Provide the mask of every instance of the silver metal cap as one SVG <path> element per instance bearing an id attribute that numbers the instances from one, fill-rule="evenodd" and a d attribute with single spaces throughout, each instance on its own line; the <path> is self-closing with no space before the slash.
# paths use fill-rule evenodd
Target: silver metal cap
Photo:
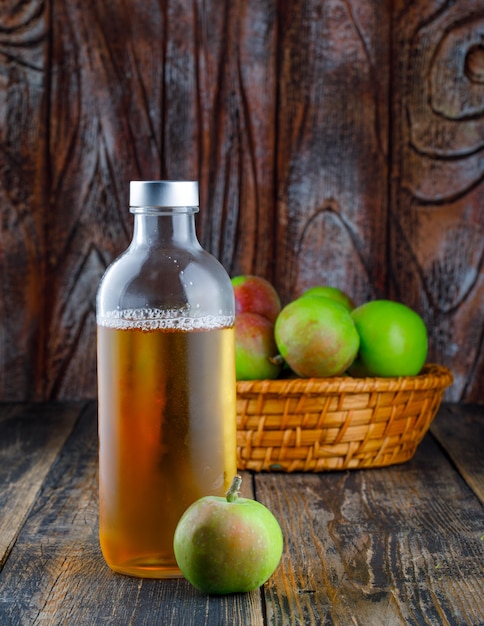
<path id="1" fill-rule="evenodd" d="M 130 181 L 130 207 L 135 209 L 144 207 L 148 208 L 163 207 L 171 208 L 182 207 L 199 207 L 198 181 L 163 181 Z"/>

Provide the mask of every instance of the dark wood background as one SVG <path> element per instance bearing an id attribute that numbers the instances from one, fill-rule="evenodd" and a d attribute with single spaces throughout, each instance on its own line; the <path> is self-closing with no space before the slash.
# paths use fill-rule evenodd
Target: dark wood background
<path id="1" fill-rule="evenodd" d="M 447 399 L 484 402 L 484 217 L 484 1 L 392 0 L 109 0 L 2 0 L 0 10 L 0 399 L 7 400 L 89 398 L 96 396 L 95 329 L 95 293 L 104 268 L 129 242 L 132 224 L 128 209 L 128 186 L 131 179 L 172 178 L 199 179 L 201 187 L 200 240 L 223 263 L 230 274 L 255 273 L 271 279 L 285 302 L 313 284 L 329 282 L 350 292 L 358 303 L 377 297 L 397 298 L 423 314 L 430 332 L 430 360 L 449 366 L 456 377 Z"/>

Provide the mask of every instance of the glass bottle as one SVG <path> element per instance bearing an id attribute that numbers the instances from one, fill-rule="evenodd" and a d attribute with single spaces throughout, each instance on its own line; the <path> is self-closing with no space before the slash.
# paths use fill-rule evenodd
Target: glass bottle
<path id="1" fill-rule="evenodd" d="M 230 280 L 222 265 L 198 243 L 193 215 L 198 211 L 198 183 L 191 181 L 132 181 L 130 185 L 130 210 L 134 215 L 134 235 L 128 249 L 109 266 L 100 283 L 97 299 L 99 434 L 99 515 L 101 548 L 107 564 L 117 572 L 141 577 L 164 578 L 180 576 L 173 552 L 173 535 L 179 518 L 192 502 L 205 495 L 224 495 L 236 472 L 236 396 L 235 381 L 234 296 Z"/>

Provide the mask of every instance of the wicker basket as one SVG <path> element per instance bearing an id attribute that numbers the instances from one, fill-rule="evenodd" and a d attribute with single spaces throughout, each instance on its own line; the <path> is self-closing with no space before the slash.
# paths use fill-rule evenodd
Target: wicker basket
<path id="1" fill-rule="evenodd" d="M 302 379 L 237 381 L 237 453 L 239 469 L 260 471 L 307 472 L 379 467 L 405 462 L 412 457 L 436 414 L 446 387 L 452 384 L 452 374 L 447 368 L 430 364 L 425 366 L 421 374 L 415 377 L 387 378 L 358 378 L 343 377 L 320 379 Z"/>

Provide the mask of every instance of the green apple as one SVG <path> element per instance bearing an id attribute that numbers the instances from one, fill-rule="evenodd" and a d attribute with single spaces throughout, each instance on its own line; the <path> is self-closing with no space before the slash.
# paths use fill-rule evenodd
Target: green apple
<path id="1" fill-rule="evenodd" d="M 235 302 L 235 309 L 236 315 L 247 312 L 256 313 L 265 317 L 270 321 L 274 323 L 281 308 L 281 304 L 279 296 L 272 284 L 267 280 L 261 277 L 252 275 L 240 275 L 232 278 L 231 280 L 234 292 Z"/>
<path id="2" fill-rule="evenodd" d="M 295 373 L 301 377 L 327 377 L 343 374 L 356 357 L 359 345 L 359 337 L 350 313 L 344 306 L 332 299 L 315 295 L 307 295 L 294 300 L 283 308 L 276 321 L 275 328 L 275 339 L 280 354 Z"/>
<path id="3" fill-rule="evenodd" d="M 357 358 L 349 369 L 350 374 L 357 377 L 366 376 L 394 377 L 403 376 L 415 376 L 420 372 L 427 358 L 428 344 L 427 330 L 423 319 L 413 310 L 404 304 L 388 300 L 375 300 L 366 303 L 353 310 L 351 314 L 360 338 L 360 346 Z"/>
<path id="4" fill-rule="evenodd" d="M 174 534 L 174 552 L 179 567 L 186 579 L 201 592 L 211 594 L 224 594 L 251 591 L 259 587 L 271 577 L 280 562 L 283 548 L 283 537 L 280 525 L 270 510 L 260 503 L 251 499 L 238 497 L 241 481 L 240 477 L 236 476 L 225 498 L 214 496 L 207 496 L 198 500 L 189 507 L 181 517 Z"/>
<path id="5" fill-rule="evenodd" d="M 235 346 L 236 376 L 237 380 L 272 379 L 277 378 L 282 368 L 282 364 L 273 359 L 279 354 L 274 337 L 274 326 L 267 318 L 255 313 L 239 313 L 235 319 Z"/>
<path id="6" fill-rule="evenodd" d="M 353 300 L 345 292 L 338 288 L 333 286 L 325 285 L 318 285 L 310 288 L 305 291 L 302 295 L 302 297 L 309 295 L 317 295 L 326 297 L 335 300 L 344 306 L 349 312 L 355 308 L 355 304 Z"/>

